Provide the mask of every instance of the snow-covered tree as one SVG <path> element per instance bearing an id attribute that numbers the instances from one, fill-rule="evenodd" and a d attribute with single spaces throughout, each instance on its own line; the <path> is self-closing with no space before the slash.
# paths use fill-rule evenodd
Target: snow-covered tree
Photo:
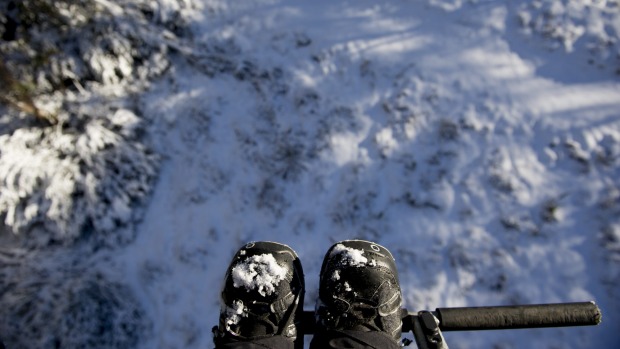
<path id="1" fill-rule="evenodd" d="M 157 172 L 157 156 L 150 150 L 143 131 L 143 118 L 133 96 L 145 88 L 169 67 L 169 45 L 184 34 L 187 22 L 181 14 L 192 2 L 180 1 L 136 1 L 120 3 L 90 0 L 77 2 L 70 0 L 1 0 L 0 8 L 0 52 L 2 56 L 0 98 L 5 107 L 0 109 L 0 218 L 9 231 L 22 236 L 27 235 L 27 243 L 37 245 L 55 242 L 70 242 L 87 234 L 112 245 L 132 238 L 132 223 L 140 216 L 132 209 L 147 196 Z"/>

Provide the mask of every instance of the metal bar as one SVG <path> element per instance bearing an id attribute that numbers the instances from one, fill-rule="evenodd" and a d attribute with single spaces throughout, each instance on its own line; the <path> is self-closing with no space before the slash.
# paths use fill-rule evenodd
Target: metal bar
<path id="1" fill-rule="evenodd" d="M 577 326 L 589 326 L 598 325 L 602 319 L 601 311 L 594 302 L 580 302 L 578 303 L 542 304 L 532 305 L 503 306 L 481 307 L 445 308 L 439 308 L 433 313 L 440 321 L 439 327 L 440 331 L 465 331 L 511 329 Z M 301 322 L 303 334 L 310 335 L 316 332 L 314 311 L 304 311 Z M 419 314 L 410 312 L 403 308 L 403 333 L 413 331 L 415 319 Z"/>
<path id="2" fill-rule="evenodd" d="M 303 311 L 301 322 L 302 326 L 302 331 L 304 335 L 311 335 L 315 333 L 316 331 L 315 315 L 313 311 Z"/>
<path id="3" fill-rule="evenodd" d="M 594 302 L 583 302 L 577 303 L 544 304 L 511 306 L 479 307 L 451 308 L 439 308 L 435 311 L 440 322 L 440 330 L 445 331 L 462 331 L 485 330 L 531 328 L 578 326 L 588 326 L 600 324 L 602 318 L 601 311 Z"/>

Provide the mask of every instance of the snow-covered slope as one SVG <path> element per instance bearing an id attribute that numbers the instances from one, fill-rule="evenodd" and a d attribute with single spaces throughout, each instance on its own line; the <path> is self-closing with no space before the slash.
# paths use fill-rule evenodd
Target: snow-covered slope
<path id="1" fill-rule="evenodd" d="M 41 312 L 19 312 L 35 299 L 54 315 L 70 309 L 62 293 L 117 300 L 110 333 L 121 334 L 97 347 L 200 348 L 211 347 L 211 327 L 217 323 L 219 294 L 226 266 L 236 249 L 252 239 L 284 242 L 296 250 L 304 264 L 307 285 L 306 308 L 312 310 L 318 289 L 318 274 L 325 251 L 337 240 L 359 238 L 377 241 L 391 250 L 397 260 L 406 307 L 412 311 L 442 307 L 543 303 L 595 300 L 604 311 L 603 323 L 599 327 L 446 334 L 451 348 L 583 348 L 620 346 L 616 325 L 620 308 L 620 91 L 618 76 L 619 3 L 612 1 L 424 1 L 287 2 L 273 1 L 187 2 L 183 13 L 192 33 L 167 41 L 169 69 L 132 98 L 153 150 L 161 159 L 157 181 L 147 204 L 134 209 L 144 213 L 135 240 L 121 247 L 93 248 L 89 241 L 58 247 L 23 249 L 7 237 L 2 252 L 0 303 L 11 305 L 0 325 L 2 332 L 40 323 Z M 52 344 L 46 330 L 20 343 Z M 79 347 L 80 337 L 60 338 L 65 347 Z M 67 336 L 76 336 L 63 324 Z"/>

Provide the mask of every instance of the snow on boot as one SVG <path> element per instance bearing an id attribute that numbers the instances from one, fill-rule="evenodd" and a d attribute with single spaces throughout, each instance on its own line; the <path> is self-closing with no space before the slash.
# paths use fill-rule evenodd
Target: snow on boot
<path id="1" fill-rule="evenodd" d="M 246 245 L 236 253 L 227 271 L 221 297 L 222 305 L 218 327 L 214 327 L 214 341 L 217 347 L 236 342 L 284 341 L 287 347 L 303 348 L 303 337 L 299 323 L 303 309 L 303 300 L 305 291 L 304 278 L 301 263 L 296 253 L 288 246 L 273 242 L 254 242 Z"/>
<path id="2" fill-rule="evenodd" d="M 391 253 L 384 247 L 369 241 L 357 240 L 347 240 L 334 244 L 326 254 L 321 268 L 320 279 L 319 297 L 316 308 L 317 323 L 318 329 L 329 330 L 380 331 L 388 335 L 397 342 L 401 339 L 402 323 L 401 315 L 402 299 L 395 261 Z"/>

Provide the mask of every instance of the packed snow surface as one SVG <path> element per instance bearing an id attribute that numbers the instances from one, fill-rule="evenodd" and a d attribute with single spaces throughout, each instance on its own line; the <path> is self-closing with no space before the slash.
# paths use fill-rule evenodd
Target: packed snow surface
<path id="1" fill-rule="evenodd" d="M 596 301 L 604 313 L 601 326 L 588 327 L 454 333 L 444 334 L 451 349 L 620 348 L 620 82 L 620 6 L 616 0 L 528 0 L 314 1 L 130 0 L 123 2 L 95 1 L 113 15 L 86 22 L 85 36 L 104 29 L 102 37 L 57 38 L 53 32 L 37 31 L 45 43 L 73 57 L 50 66 L 71 81 L 81 73 L 94 80 L 36 100 L 42 108 L 60 109 L 64 124 L 43 129 L 30 123 L 28 115 L 0 109 L 0 333 L 9 348 L 211 348 L 211 327 L 219 322 L 221 283 L 234 252 L 251 240 L 284 242 L 298 252 L 306 280 L 305 309 L 313 309 L 317 297 L 321 261 L 329 247 L 344 239 L 368 239 L 388 248 L 396 260 L 405 308 L 411 311 L 449 307 Z M 285 273 L 266 256 L 236 269 L 236 284 L 269 295 Z M 240 304 L 227 312 L 233 324 L 244 313 Z M 366 257 L 347 251 L 358 264 Z"/>
<path id="2" fill-rule="evenodd" d="M 288 269 L 279 265 L 272 254 L 263 254 L 261 255 L 254 255 L 247 258 L 235 265 L 232 269 L 233 286 L 237 288 L 244 287 L 248 290 L 257 290 L 260 295 L 265 296 L 273 294 L 276 288 L 283 279 L 285 281 Z"/>

